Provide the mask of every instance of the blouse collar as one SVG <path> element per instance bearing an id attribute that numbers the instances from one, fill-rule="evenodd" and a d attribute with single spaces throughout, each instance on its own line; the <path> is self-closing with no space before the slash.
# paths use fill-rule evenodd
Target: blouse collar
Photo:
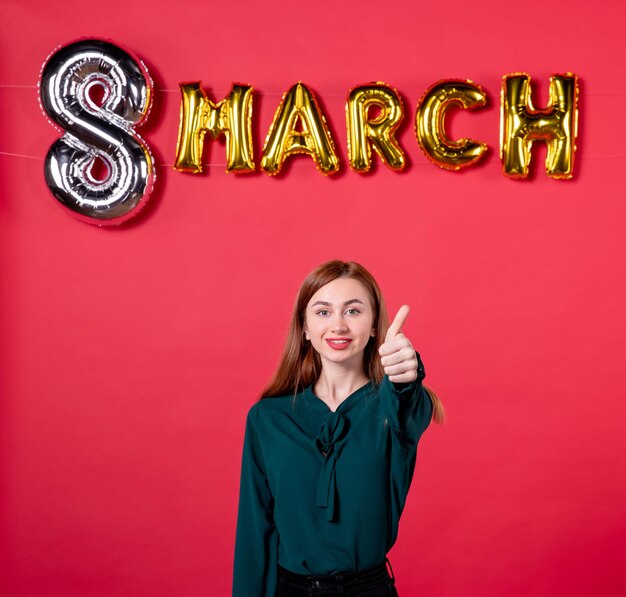
<path id="1" fill-rule="evenodd" d="M 356 390 L 342 401 L 337 408 L 336 411 L 332 411 L 328 405 L 321 399 L 314 394 L 313 388 L 314 384 L 309 385 L 304 391 L 303 395 L 307 402 L 313 406 L 317 410 L 324 413 L 333 412 L 344 412 L 348 410 L 353 406 L 359 402 L 361 398 L 371 390 L 373 384 L 371 380 Z"/>

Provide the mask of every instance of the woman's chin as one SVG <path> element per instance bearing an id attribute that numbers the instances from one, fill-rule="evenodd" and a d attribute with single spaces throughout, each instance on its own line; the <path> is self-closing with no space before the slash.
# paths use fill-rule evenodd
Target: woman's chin
<path id="1" fill-rule="evenodd" d="M 328 364 L 337 365 L 341 365 L 350 368 L 360 366 L 362 365 L 363 357 L 363 351 L 357 352 L 350 350 L 336 351 L 331 348 L 323 353 L 319 353 L 323 363 L 326 361 Z"/>

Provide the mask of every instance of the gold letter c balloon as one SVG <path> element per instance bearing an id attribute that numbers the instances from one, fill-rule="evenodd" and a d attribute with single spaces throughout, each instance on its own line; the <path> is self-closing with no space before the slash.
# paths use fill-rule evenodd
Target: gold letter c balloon
<path id="1" fill-rule="evenodd" d="M 447 136 L 445 130 L 445 116 L 448 109 L 452 106 L 468 109 L 473 109 L 485 106 L 486 102 L 486 95 L 480 86 L 469 80 L 451 79 L 437 82 L 427 90 L 420 101 L 416 113 L 415 127 L 418 143 L 428 159 L 442 168 L 450 170 L 458 170 L 471 165 L 480 159 L 487 149 L 487 145 L 482 142 L 464 138 L 457 141 L 450 140 Z"/>

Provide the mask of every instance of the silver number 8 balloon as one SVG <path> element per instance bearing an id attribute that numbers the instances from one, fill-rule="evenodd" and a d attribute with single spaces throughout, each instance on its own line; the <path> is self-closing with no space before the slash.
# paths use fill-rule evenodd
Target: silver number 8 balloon
<path id="1" fill-rule="evenodd" d="M 145 66 L 125 51 L 110 42 L 96 39 L 85 39 L 67 45 L 54 52 L 44 63 L 39 83 L 42 108 L 50 118 L 65 134 L 51 146 L 46 157 L 44 167 L 46 182 L 57 200 L 84 221 L 99 225 L 118 224 L 135 215 L 144 205 L 152 190 L 155 178 L 154 161 L 147 144 L 133 130 L 146 120 L 152 101 L 152 81 Z M 93 173 L 98 159 L 103 167 L 100 177 Z M 101 95 L 101 101 L 93 100 L 96 92 Z"/>

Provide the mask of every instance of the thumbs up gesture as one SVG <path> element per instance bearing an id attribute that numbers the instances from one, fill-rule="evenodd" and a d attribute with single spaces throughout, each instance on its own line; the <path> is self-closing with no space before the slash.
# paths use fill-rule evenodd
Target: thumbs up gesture
<path id="1" fill-rule="evenodd" d="M 417 377 L 417 373 L 418 363 L 415 351 L 410 341 L 402 332 L 402 327 L 409 313 L 409 305 L 401 306 L 387 332 L 384 343 L 379 347 L 379 353 L 381 356 L 381 362 L 390 381 L 396 383 L 405 383 L 414 381 Z"/>

